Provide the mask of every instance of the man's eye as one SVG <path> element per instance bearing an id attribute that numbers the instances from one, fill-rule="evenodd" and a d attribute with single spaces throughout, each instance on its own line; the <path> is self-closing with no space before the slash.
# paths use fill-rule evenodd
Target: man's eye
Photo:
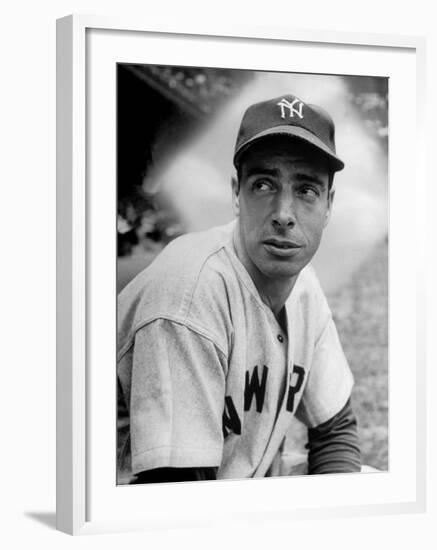
<path id="1" fill-rule="evenodd" d="M 320 195 L 320 191 L 317 187 L 309 185 L 304 185 L 299 188 L 299 193 L 304 197 L 311 199 L 316 198 Z"/>
<path id="2" fill-rule="evenodd" d="M 256 180 L 253 184 L 253 190 L 258 192 L 262 192 L 269 191 L 273 189 L 273 185 L 267 180 Z"/>

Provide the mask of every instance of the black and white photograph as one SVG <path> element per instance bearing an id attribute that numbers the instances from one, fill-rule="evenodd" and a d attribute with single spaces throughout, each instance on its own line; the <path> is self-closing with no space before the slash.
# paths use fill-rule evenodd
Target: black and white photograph
<path id="1" fill-rule="evenodd" d="M 238 69 L 117 63 L 117 211 L 116 216 L 117 254 L 117 485 L 333 474 L 389 472 L 388 319 L 388 229 L 389 79 L 384 77 L 275 72 Z"/>
<path id="2" fill-rule="evenodd" d="M 3 379 L 2 532 L 3 548 L 57 549 L 77 545 L 86 550 L 102 543 L 105 549 L 276 550 L 283 547 L 346 550 L 437 548 L 436 418 L 437 350 L 433 343 L 437 329 L 436 194 L 434 163 L 437 120 L 437 44 L 433 4 L 420 0 L 413 6 L 389 0 L 357 4 L 341 0 L 296 3 L 279 0 L 206 3 L 199 0 L 53 2 L 21 0 L 4 4 L 1 108 L 3 187 L 2 352 Z"/>

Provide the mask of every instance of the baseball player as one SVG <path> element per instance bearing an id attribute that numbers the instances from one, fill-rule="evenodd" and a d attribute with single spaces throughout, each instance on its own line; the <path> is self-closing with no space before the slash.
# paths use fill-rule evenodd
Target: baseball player
<path id="1" fill-rule="evenodd" d="M 249 106 L 241 122 L 233 159 L 237 174 L 232 186 L 237 219 L 228 225 L 180 237 L 168 245 L 148 268 L 138 275 L 119 295 L 118 360 L 119 399 L 126 412 L 125 428 L 120 433 L 119 468 L 128 467 L 138 483 L 268 476 L 294 415 L 308 426 L 308 474 L 360 471 L 360 456 L 355 419 L 350 402 L 353 380 L 336 331 L 329 307 L 310 263 L 330 217 L 334 196 L 333 175 L 345 166 L 335 152 L 334 123 L 326 112 L 290 94 Z"/>

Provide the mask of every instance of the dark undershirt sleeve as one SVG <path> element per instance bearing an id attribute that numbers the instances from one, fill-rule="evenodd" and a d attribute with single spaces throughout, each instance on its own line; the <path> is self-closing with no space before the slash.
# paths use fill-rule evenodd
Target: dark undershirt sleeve
<path id="1" fill-rule="evenodd" d="M 361 471 L 361 457 L 357 429 L 357 421 L 352 409 L 350 399 L 349 399 L 343 409 L 328 421 L 314 428 L 308 429 L 308 474 L 344 473 L 357 472 Z"/>
<path id="2" fill-rule="evenodd" d="M 190 468 L 159 468 L 141 472 L 136 475 L 136 479 L 130 482 L 133 484 L 159 483 L 172 482 L 195 481 L 215 480 L 216 476 L 217 468 L 212 467 Z"/>

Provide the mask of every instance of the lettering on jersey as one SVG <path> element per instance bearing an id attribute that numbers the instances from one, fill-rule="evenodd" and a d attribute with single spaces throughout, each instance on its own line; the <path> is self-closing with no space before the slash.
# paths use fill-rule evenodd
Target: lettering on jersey
<path id="1" fill-rule="evenodd" d="M 287 403 L 286 407 L 287 411 L 292 412 L 294 411 L 295 399 L 296 394 L 300 391 L 304 380 L 305 375 L 305 371 L 303 367 L 297 365 L 293 365 L 293 370 L 290 376 L 290 383 L 288 391 L 287 399 Z"/>
<path id="2" fill-rule="evenodd" d="M 245 376 L 244 399 L 244 411 L 249 411 L 255 397 L 255 405 L 257 413 L 261 413 L 263 409 L 266 391 L 268 372 L 268 367 L 264 365 L 262 370 L 261 381 L 257 364 L 251 373 L 246 371 Z M 238 435 L 241 435 L 242 426 L 235 405 L 231 396 L 225 396 L 225 403 L 222 421 L 222 426 L 223 434 L 225 438 L 232 432 Z"/>
<path id="3" fill-rule="evenodd" d="M 244 406 L 244 410 L 248 411 L 251 406 L 253 398 L 255 395 L 256 407 L 257 412 L 262 413 L 266 389 L 268 370 L 267 366 L 263 366 L 262 378 L 260 383 L 258 372 L 258 366 L 256 365 L 253 370 L 251 378 L 249 371 L 246 371 L 245 376 Z"/>
<path id="4" fill-rule="evenodd" d="M 225 396 L 225 403 L 223 415 L 222 420 L 222 424 L 223 436 L 226 438 L 231 431 L 238 435 L 242 434 L 241 433 L 241 422 L 237 412 L 231 396 Z"/>

